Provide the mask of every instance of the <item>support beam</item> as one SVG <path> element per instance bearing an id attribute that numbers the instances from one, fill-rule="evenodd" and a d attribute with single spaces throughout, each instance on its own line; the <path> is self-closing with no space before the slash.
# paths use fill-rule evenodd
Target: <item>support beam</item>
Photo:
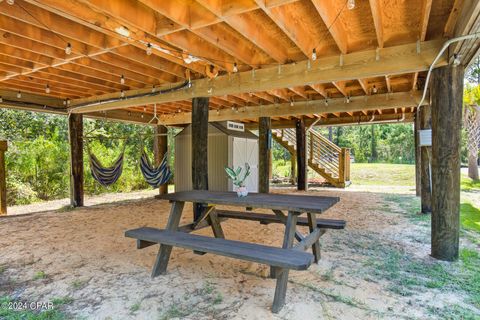
<path id="1" fill-rule="evenodd" d="M 131 98 L 127 97 L 137 94 L 150 93 L 151 89 L 142 89 L 125 91 L 126 99 L 118 99 L 101 103 L 97 102 L 106 99 L 119 98 L 117 93 L 72 100 L 72 113 L 85 113 L 95 111 L 123 108 L 131 106 L 170 102 L 205 96 L 218 96 L 270 90 L 337 81 L 376 77 L 387 74 L 391 75 L 408 73 L 427 70 L 431 62 L 437 54 L 442 44 L 441 40 L 421 42 L 419 52 L 417 52 L 417 43 L 378 49 L 379 62 L 376 60 L 377 50 L 371 50 L 346 54 L 343 57 L 344 64 L 340 67 L 338 63 L 338 56 L 320 58 L 313 62 L 305 61 L 280 66 L 241 72 L 231 75 L 218 76 L 214 79 L 204 79 L 192 80 L 192 87 L 159 95 Z M 436 66 L 446 65 L 446 57 L 441 57 Z M 172 87 L 168 85 L 158 89 L 167 89 Z"/>
<path id="2" fill-rule="evenodd" d="M 0 215 L 8 214 L 7 213 L 7 202 L 6 181 L 6 177 L 5 156 L 5 152 L 8 150 L 7 141 L 0 141 Z"/>
<path id="3" fill-rule="evenodd" d="M 432 257 L 443 260 L 452 261 L 458 259 L 459 249 L 460 185 L 460 157 L 463 89 L 464 69 L 462 65 L 437 68 L 433 71 L 431 87 L 432 121 L 432 243 L 431 253 Z"/>
<path id="4" fill-rule="evenodd" d="M 192 99 L 192 143 L 191 147 L 192 153 L 192 181 L 194 190 L 208 190 L 208 120 L 209 98 L 201 97 Z M 202 204 L 194 203 L 194 222 L 201 215 L 202 209 Z"/>
<path id="5" fill-rule="evenodd" d="M 158 166 L 168 151 L 168 139 L 167 134 L 168 130 L 166 126 L 161 125 L 155 126 L 154 149 L 156 166 L 157 164 Z M 160 186 L 159 189 L 159 194 L 168 194 L 168 183 L 165 184 Z"/>
<path id="6" fill-rule="evenodd" d="M 420 156 L 421 176 L 421 212 L 425 214 L 429 214 L 432 210 L 432 206 L 431 181 L 431 147 L 425 146 L 421 148 Z M 422 130 L 431 129 L 431 106 L 423 106 L 419 108 L 420 123 L 420 129 Z"/>
<path id="7" fill-rule="evenodd" d="M 421 196 L 421 148 L 419 145 L 419 138 L 420 120 L 420 116 L 419 111 L 417 111 L 414 116 L 414 134 L 415 156 L 415 170 L 416 192 L 416 196 Z"/>
<path id="8" fill-rule="evenodd" d="M 307 139 L 304 119 L 302 117 L 296 121 L 296 138 L 297 170 L 297 190 L 308 190 L 307 163 Z"/>
<path id="9" fill-rule="evenodd" d="M 328 105 L 325 105 L 325 100 L 316 100 L 297 102 L 292 106 L 288 103 L 246 107 L 239 110 L 233 110 L 230 108 L 226 108 L 219 111 L 211 110 L 209 116 L 210 121 L 242 120 L 246 118 L 275 117 L 282 117 L 341 112 L 359 112 L 365 110 L 379 110 L 406 107 L 416 107 L 420 101 L 421 97 L 421 92 L 406 93 L 402 92 L 387 94 L 378 94 L 367 96 L 358 96 L 350 98 L 350 103 L 346 103 L 344 98 L 332 98 L 328 100 Z M 191 114 L 187 112 L 179 114 L 167 114 L 159 116 L 160 122 L 166 125 L 179 125 L 191 123 Z M 370 120 L 371 116 L 363 118 Z M 428 101 L 424 101 L 425 106 Z"/>
<path id="10" fill-rule="evenodd" d="M 70 202 L 72 207 L 80 207 L 84 205 L 84 176 L 83 153 L 83 115 L 75 114 L 71 114 L 68 119 L 69 127 L 70 153 L 70 165 L 71 169 L 70 180 Z"/>
<path id="11" fill-rule="evenodd" d="M 269 193 L 269 177 L 271 154 L 271 119 L 268 117 L 260 117 L 258 129 L 259 129 L 259 168 L 258 172 L 259 186 L 259 193 Z"/>

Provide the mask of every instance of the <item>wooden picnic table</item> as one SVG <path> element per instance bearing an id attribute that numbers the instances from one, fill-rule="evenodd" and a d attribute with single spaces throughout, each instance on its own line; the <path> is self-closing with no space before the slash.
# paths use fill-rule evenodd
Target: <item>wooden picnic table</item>
<path id="1" fill-rule="evenodd" d="M 127 231 L 126 236 L 137 239 L 137 248 L 143 248 L 157 243 L 161 244 L 152 272 L 152 277 L 165 273 L 173 245 L 194 250 L 195 253 L 203 254 L 208 252 L 255 262 L 270 264 L 272 278 L 277 278 L 277 282 L 272 312 L 278 312 L 284 304 L 285 300 L 289 269 L 304 270 L 308 268 L 313 259 L 316 263 L 320 258 L 320 248 L 319 239 L 326 229 L 343 229 L 346 223 L 342 220 L 333 220 L 317 219 L 316 215 L 325 212 L 339 201 L 339 197 L 281 194 L 267 194 L 251 193 L 246 197 L 239 197 L 233 192 L 223 192 L 192 190 L 156 196 L 156 198 L 170 201 L 172 205 L 165 231 L 146 227 Z M 282 248 L 277 248 L 231 240 L 226 240 L 220 222 L 228 218 L 254 220 L 264 224 L 273 223 L 281 223 L 285 225 L 285 229 Z M 183 226 L 179 226 L 185 202 L 199 203 L 203 205 L 203 210 L 195 222 Z M 271 210 L 274 214 L 264 214 L 247 211 L 243 212 L 235 211 L 217 210 L 216 205 L 221 205 L 246 208 L 258 208 Z M 215 238 L 185 234 L 209 225 L 212 229 Z M 305 235 L 297 231 L 297 225 L 309 226 L 309 233 Z M 313 256 L 303 251 L 312 248 Z M 303 214 L 307 214 L 307 218 L 298 218 Z M 294 238 L 298 242 L 294 247 Z"/>

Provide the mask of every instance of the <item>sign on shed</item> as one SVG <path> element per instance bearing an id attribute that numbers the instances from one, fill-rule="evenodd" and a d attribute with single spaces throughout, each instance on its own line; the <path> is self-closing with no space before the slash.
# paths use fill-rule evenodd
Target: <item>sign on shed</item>
<path id="1" fill-rule="evenodd" d="M 432 146 L 432 130 L 430 129 L 426 129 L 424 130 L 419 130 L 419 143 L 420 147 Z"/>

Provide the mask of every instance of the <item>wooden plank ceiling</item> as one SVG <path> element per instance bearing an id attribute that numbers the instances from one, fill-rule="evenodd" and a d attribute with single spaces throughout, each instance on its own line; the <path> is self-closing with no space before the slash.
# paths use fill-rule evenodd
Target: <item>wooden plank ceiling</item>
<path id="1" fill-rule="evenodd" d="M 306 111 L 309 118 L 337 119 L 367 117 L 381 119 L 382 115 L 398 115 L 397 119 L 412 119 L 403 115 L 415 112 L 415 103 L 380 104 L 381 108 L 371 104 L 368 109 L 347 107 L 351 101 L 375 95 L 388 97 L 396 93 L 414 92 L 424 86 L 425 69 L 404 64 L 401 69 L 409 72 L 390 74 L 370 72 L 366 78 L 349 78 L 348 74 L 363 75 L 357 72 L 347 73 L 341 80 L 315 83 L 315 76 L 294 86 L 244 91 L 226 90 L 227 94 L 215 94 L 215 86 L 228 86 L 221 83 L 247 73 L 251 77 L 287 66 L 314 65 L 321 69 L 323 61 L 334 61 L 340 69 L 359 52 L 377 52 L 376 60 L 382 59 L 380 52 L 421 41 L 427 43 L 452 35 L 458 16 L 460 0 L 356 0 L 354 8 L 350 9 L 348 0 L 124 0 L 120 1 L 102 0 L 0 0 L 0 89 L 13 100 L 21 101 L 16 92 L 36 94 L 53 98 L 48 107 L 61 113 L 76 105 L 92 103 L 105 98 L 111 99 L 173 87 L 191 78 L 195 87 L 195 80 L 217 76 L 203 82 L 214 84 L 208 90 L 212 112 L 234 114 L 243 111 L 243 115 L 233 117 L 248 122 L 257 122 L 254 114 L 246 111 L 256 108 L 279 106 L 291 107 L 291 114 L 281 112 L 272 119 L 284 125 L 296 114 L 295 105 L 310 102 L 325 105 L 319 112 Z M 157 103 L 157 113 L 175 124 L 188 121 L 187 113 L 191 111 L 191 100 L 183 95 L 173 93 L 170 101 Z M 153 103 L 132 105 L 124 102 L 121 107 L 126 113 L 122 117 L 152 118 Z M 337 105 L 335 113 L 328 108 L 329 101 Z M 171 121 L 179 113 L 184 120 Z M 97 107 L 97 116 L 101 116 L 102 107 Z M 108 110 L 106 118 L 116 113 Z M 433 52 L 439 45 L 430 45 Z M 317 58 L 315 62 L 312 57 L 313 51 Z M 431 61 L 422 61 L 425 66 Z"/>

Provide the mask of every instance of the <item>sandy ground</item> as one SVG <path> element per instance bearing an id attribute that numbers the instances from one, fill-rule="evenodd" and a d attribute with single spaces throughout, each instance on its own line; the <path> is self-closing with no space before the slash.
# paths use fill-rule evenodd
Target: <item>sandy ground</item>
<path id="1" fill-rule="evenodd" d="M 268 268 L 262 265 L 211 255 L 200 256 L 183 249 L 174 248 L 167 275 L 151 279 L 150 273 L 158 246 L 136 250 L 134 240 L 123 237 L 126 230 L 142 226 L 164 227 L 166 223 L 170 206 L 168 202 L 148 198 L 94 206 L 68 211 L 50 211 L 31 215 L 0 218 L 0 268 L 0 295 L 10 295 L 14 300 L 33 301 L 50 301 L 55 298 L 69 297 L 69 302 L 60 308 L 70 316 L 91 319 L 324 319 L 376 319 L 429 318 L 428 307 L 448 303 L 461 303 L 462 297 L 426 288 L 413 296 L 402 296 L 386 289 L 390 283 L 369 276 L 368 253 L 378 245 L 394 247 L 422 260 L 429 260 L 429 243 L 418 238 L 429 238 L 424 229 L 408 221 L 398 207 L 386 213 L 384 193 L 376 192 L 325 190 L 319 191 L 311 190 L 309 194 L 340 196 L 341 201 L 322 216 L 347 220 L 346 230 L 331 230 L 322 237 L 322 261 L 306 271 L 291 271 L 287 294 L 287 304 L 279 314 L 272 314 L 270 310 L 276 281 L 268 278 Z M 284 229 L 281 225 L 262 225 L 252 222 L 228 220 L 222 224 L 227 238 L 278 246 L 282 241 Z M 182 221 L 189 222 L 191 218 L 191 206 L 187 206 Z M 211 229 L 201 229 L 197 233 L 211 236 Z M 297 192 L 281 189 L 274 192 Z"/>

